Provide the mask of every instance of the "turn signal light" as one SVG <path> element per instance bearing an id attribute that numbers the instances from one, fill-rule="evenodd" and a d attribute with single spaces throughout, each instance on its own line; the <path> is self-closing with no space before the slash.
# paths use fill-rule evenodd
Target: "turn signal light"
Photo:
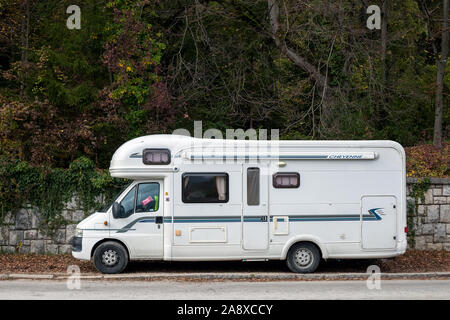
<path id="1" fill-rule="evenodd" d="M 405 233 L 407 233 L 407 227 L 405 227 L 404 230 Z"/>

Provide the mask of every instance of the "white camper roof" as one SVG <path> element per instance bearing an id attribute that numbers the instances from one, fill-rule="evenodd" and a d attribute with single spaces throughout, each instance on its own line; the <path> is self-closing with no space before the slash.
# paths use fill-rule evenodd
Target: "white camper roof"
<path id="1" fill-rule="evenodd" d="M 387 140 L 353 140 L 349 141 L 335 140 L 238 140 L 214 139 L 202 139 L 179 135 L 170 135 L 159 134 L 135 138 L 125 143 L 117 149 L 112 158 L 110 166 L 110 172 L 113 177 L 128 178 L 136 178 L 143 177 L 142 173 L 170 172 L 175 170 L 177 164 L 183 159 L 187 160 L 202 159 L 221 159 L 229 157 L 236 159 L 281 159 L 304 160 L 372 160 L 377 158 L 380 148 L 391 148 L 397 150 L 404 164 L 405 155 L 403 147 L 396 142 Z M 143 150 L 148 148 L 157 149 L 169 149 L 171 154 L 171 162 L 167 165 L 144 165 L 142 158 Z"/>

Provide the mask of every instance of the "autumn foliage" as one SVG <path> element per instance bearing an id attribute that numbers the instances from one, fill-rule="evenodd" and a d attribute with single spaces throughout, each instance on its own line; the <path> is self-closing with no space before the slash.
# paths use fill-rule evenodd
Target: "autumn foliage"
<path id="1" fill-rule="evenodd" d="M 87 157 L 99 168 L 106 169 L 115 150 L 126 141 L 139 136 L 156 133 L 169 133 L 178 128 L 193 129 L 194 120 L 202 120 L 204 130 L 215 128 L 225 133 L 225 129 L 279 129 L 281 139 L 394 140 L 409 148 L 433 137 L 436 83 L 436 63 L 441 35 L 442 1 L 389 1 L 386 34 L 366 28 L 367 2 L 358 0 L 288 1 L 247 0 L 225 1 L 91 0 L 66 1 L 36 0 L 0 0 L 0 155 L 36 166 L 67 169 L 76 158 Z M 448 144 L 440 152 L 425 145 L 408 149 L 408 175 L 448 176 Z M 77 4 L 81 11 L 81 29 L 66 28 L 67 6 Z M 450 73 L 445 72 L 443 79 L 443 106 L 449 106 Z M 442 136 L 444 141 L 449 138 L 448 107 L 443 109 Z M 278 25 L 275 35 L 270 19 Z"/>
<path id="2" fill-rule="evenodd" d="M 406 156 L 406 169 L 408 177 L 449 177 L 450 173 L 449 167 L 450 165 L 450 143 L 447 142 L 443 144 L 443 149 L 437 149 L 431 144 L 426 144 L 405 148 Z"/>

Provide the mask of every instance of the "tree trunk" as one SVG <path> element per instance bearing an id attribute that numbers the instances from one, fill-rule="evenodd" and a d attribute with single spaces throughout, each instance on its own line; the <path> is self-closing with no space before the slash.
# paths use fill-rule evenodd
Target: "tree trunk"
<path id="1" fill-rule="evenodd" d="M 381 60 L 381 81 L 380 96 L 378 100 L 375 104 L 375 125 L 377 129 L 381 130 L 384 125 L 386 116 L 387 96 L 387 61 L 386 57 L 387 47 L 387 37 L 388 14 L 389 5 L 390 0 L 385 0 L 382 2 L 381 13 L 381 48 L 380 52 Z"/>
<path id="2" fill-rule="evenodd" d="M 435 121 L 434 126 L 433 145 L 437 148 L 442 148 L 442 129 L 443 107 L 443 88 L 444 84 L 443 81 L 447 58 L 449 49 L 448 28 L 449 0 L 443 0 L 443 23 L 441 45 L 441 54 L 437 56 L 437 80 L 435 103 Z"/>
<path id="3" fill-rule="evenodd" d="M 382 80 L 383 90 L 386 83 L 386 77 L 387 79 L 386 72 L 387 74 L 386 62 L 387 40 L 387 28 L 388 12 L 389 0 L 384 0 L 382 5 L 381 12 L 381 49 L 382 71 Z"/>
<path id="4" fill-rule="evenodd" d="M 24 93 L 25 87 L 25 69 L 27 68 L 28 62 L 29 35 L 30 6 L 30 0 L 23 0 L 21 3 L 21 58 L 20 81 L 20 96 L 22 97 Z"/>
<path id="5" fill-rule="evenodd" d="M 322 107 L 324 119 L 324 122 L 327 122 L 330 112 L 330 108 L 332 104 L 331 100 L 331 89 L 329 86 L 327 76 L 322 75 L 318 69 L 299 54 L 291 48 L 289 48 L 285 42 L 280 40 L 278 35 L 279 23 L 278 21 L 279 17 L 279 7 L 275 0 L 267 0 L 268 6 L 270 25 L 271 29 L 270 32 L 273 40 L 280 51 L 296 65 L 309 74 L 316 83 L 319 89 L 322 100 Z"/>

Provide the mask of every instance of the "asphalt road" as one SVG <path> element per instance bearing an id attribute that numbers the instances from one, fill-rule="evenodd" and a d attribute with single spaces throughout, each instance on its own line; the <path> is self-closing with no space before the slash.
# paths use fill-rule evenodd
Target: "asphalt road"
<path id="1" fill-rule="evenodd" d="M 238 300 L 253 299 L 257 300 L 272 299 L 407 299 L 443 299 L 450 300 L 450 280 L 382 280 L 380 289 L 368 289 L 365 281 L 290 281 L 268 282 L 195 282 L 165 281 L 92 281 L 82 280 L 80 289 L 68 289 L 66 281 L 44 280 L 13 280 L 9 281 L 0 281 L 0 299 L 86 299 L 90 300 L 127 299 L 153 299 L 225 299 Z"/>

